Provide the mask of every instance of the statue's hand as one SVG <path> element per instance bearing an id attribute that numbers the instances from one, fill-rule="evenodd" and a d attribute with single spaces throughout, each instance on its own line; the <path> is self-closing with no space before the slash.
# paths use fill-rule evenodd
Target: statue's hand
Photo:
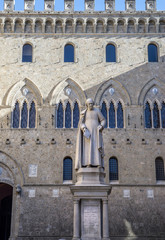
<path id="1" fill-rule="evenodd" d="M 99 131 L 102 131 L 103 130 L 103 126 L 101 125 L 99 125 L 98 128 Z"/>

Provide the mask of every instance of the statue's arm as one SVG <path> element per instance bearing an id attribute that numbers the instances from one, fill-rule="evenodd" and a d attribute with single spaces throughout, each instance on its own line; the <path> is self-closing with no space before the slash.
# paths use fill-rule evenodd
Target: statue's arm
<path id="1" fill-rule="evenodd" d="M 103 130 L 106 125 L 106 120 L 100 110 L 98 111 L 98 115 L 100 123 L 100 129 L 102 127 Z"/>

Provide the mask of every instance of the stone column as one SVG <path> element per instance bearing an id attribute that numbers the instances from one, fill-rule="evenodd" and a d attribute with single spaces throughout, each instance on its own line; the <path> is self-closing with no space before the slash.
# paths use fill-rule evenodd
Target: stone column
<path id="1" fill-rule="evenodd" d="M 109 239 L 109 224 L 108 209 L 108 199 L 103 199 L 103 239 Z"/>
<path id="2" fill-rule="evenodd" d="M 80 239 L 80 213 L 79 204 L 79 200 L 75 199 L 77 200 L 74 200 L 74 217 L 73 222 L 74 220 L 73 225 L 73 240 L 77 240 Z"/>

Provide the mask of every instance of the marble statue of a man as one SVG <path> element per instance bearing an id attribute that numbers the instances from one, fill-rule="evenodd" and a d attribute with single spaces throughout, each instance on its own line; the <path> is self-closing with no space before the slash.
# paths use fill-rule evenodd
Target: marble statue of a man
<path id="1" fill-rule="evenodd" d="M 104 168 L 104 159 L 103 161 L 104 153 L 103 145 L 102 130 L 103 130 L 106 123 L 106 121 L 104 117 L 99 109 L 94 107 L 94 103 L 92 99 L 90 98 L 86 100 L 86 104 L 87 108 L 82 112 L 81 113 L 78 130 L 77 139 L 76 150 L 75 169 L 77 170 L 82 167 L 99 167 L 99 166 Z"/>

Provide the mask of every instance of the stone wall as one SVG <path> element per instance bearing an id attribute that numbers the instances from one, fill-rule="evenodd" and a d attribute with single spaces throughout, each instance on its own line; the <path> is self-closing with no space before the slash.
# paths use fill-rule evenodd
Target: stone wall
<path id="1" fill-rule="evenodd" d="M 79 99 L 82 109 L 84 109 L 86 97 L 93 97 L 97 105 L 104 99 L 106 90 L 113 86 L 115 90 L 114 98 L 122 100 L 124 108 L 124 129 L 104 129 L 105 161 L 106 183 L 109 184 L 109 158 L 113 156 L 117 157 L 119 166 L 119 181 L 112 184 L 112 192 L 109 198 L 109 218 L 111 239 L 165 239 L 165 222 L 164 215 L 165 211 L 164 198 L 164 181 L 160 184 L 156 183 L 155 166 L 155 159 L 160 156 L 164 159 L 165 153 L 164 129 L 144 129 L 144 104 L 147 94 L 153 99 L 158 98 L 165 99 L 165 74 L 164 63 L 165 47 L 164 33 L 152 33 L 142 34 L 131 34 L 123 33 L 103 34 L 92 33 L 51 35 L 43 34 L 27 34 L 1 33 L 0 38 L 0 131 L 0 165 L 9 169 L 13 173 L 12 186 L 20 184 L 22 191 L 21 196 L 14 191 L 14 197 L 13 205 L 15 209 L 13 216 L 15 224 L 11 239 L 29 239 L 71 239 L 73 228 L 73 204 L 69 186 L 63 183 L 63 159 L 67 156 L 71 157 L 74 164 L 76 137 L 77 129 L 55 129 L 56 107 L 61 98 L 64 102 L 70 98 L 64 94 L 64 89 L 69 85 Z M 20 94 L 21 87 L 28 87 L 34 96 L 37 104 L 37 114 L 36 129 L 13 129 L 11 113 L 14 107 L 15 101 Z M 105 48 L 108 43 L 114 43 L 116 47 L 117 63 L 105 63 Z M 75 48 L 75 63 L 64 63 L 64 47 L 68 42 L 73 44 Z M 33 47 L 33 63 L 22 63 L 22 48 L 25 43 L 30 43 Z M 147 49 L 149 43 L 155 43 L 158 47 L 159 53 L 158 62 L 149 64 Z M 28 172 L 31 165 L 38 168 L 36 176 L 30 177 Z M 156 86 L 160 94 L 153 96 L 150 92 Z M 76 181 L 76 174 L 73 169 L 73 185 Z M 106 98 L 111 99 L 110 94 Z M 51 143 L 53 138 L 55 142 Z"/>

